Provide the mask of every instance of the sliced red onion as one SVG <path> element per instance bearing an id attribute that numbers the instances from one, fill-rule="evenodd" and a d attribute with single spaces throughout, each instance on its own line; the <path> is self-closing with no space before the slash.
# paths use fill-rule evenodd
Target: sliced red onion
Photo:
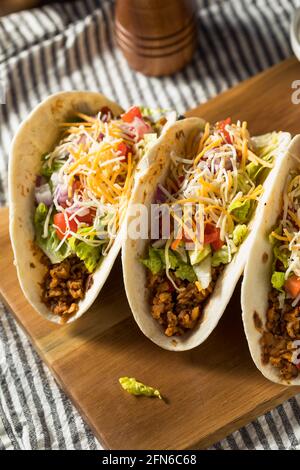
<path id="1" fill-rule="evenodd" d="M 112 117 L 113 119 L 113 114 L 110 108 L 106 106 L 105 106 L 100 109 L 101 116 L 101 120 L 104 122 L 108 122 Z"/>
<path id="2" fill-rule="evenodd" d="M 100 142 L 104 139 L 105 135 L 101 132 L 100 132 L 97 138 L 97 142 Z"/>
<path id="3" fill-rule="evenodd" d="M 47 206 L 50 207 L 53 201 L 53 198 L 51 192 L 50 187 L 48 183 L 43 184 L 43 185 L 36 187 L 35 192 L 35 197 L 37 204 L 42 203 L 43 203 Z"/>
<path id="4" fill-rule="evenodd" d="M 37 188 L 45 184 L 47 181 L 45 177 L 41 175 L 37 175 L 36 177 L 35 186 Z"/>
<path id="5" fill-rule="evenodd" d="M 59 204 L 63 204 L 67 201 L 68 197 L 68 187 L 65 185 L 58 185 L 56 188 L 55 192 L 57 200 Z"/>
<path id="6" fill-rule="evenodd" d="M 153 132 L 153 131 L 150 125 L 146 123 L 145 122 L 143 119 L 136 117 L 135 117 L 132 123 L 132 125 L 134 128 L 139 139 L 142 139 L 146 133 L 150 133 Z"/>
<path id="7" fill-rule="evenodd" d="M 68 214 L 72 215 L 73 214 L 77 212 L 78 212 L 77 215 L 79 217 L 83 217 L 89 214 L 90 213 L 90 209 L 88 207 L 84 207 L 77 206 L 70 208 L 67 209 Z"/>

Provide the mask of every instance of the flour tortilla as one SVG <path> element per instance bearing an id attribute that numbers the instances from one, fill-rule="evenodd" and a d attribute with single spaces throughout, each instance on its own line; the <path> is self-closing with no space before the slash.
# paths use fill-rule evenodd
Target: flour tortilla
<path id="1" fill-rule="evenodd" d="M 35 246 L 34 241 L 35 234 L 33 222 L 35 207 L 35 200 L 34 195 L 36 175 L 40 173 L 41 163 L 41 156 L 54 148 L 61 136 L 60 124 L 74 118 L 74 113 L 79 111 L 88 114 L 95 114 L 104 106 L 108 106 L 116 117 L 123 112 L 122 108 L 99 93 L 86 91 L 71 91 L 54 94 L 37 106 L 19 128 L 13 142 L 10 156 L 9 177 L 10 227 L 10 234 L 18 278 L 24 295 L 37 312 L 52 322 L 60 323 L 60 317 L 53 314 L 41 300 L 42 291 L 41 284 L 47 269 L 41 262 L 41 251 Z M 93 274 L 93 282 L 83 300 L 79 302 L 79 309 L 76 314 L 69 319 L 68 323 L 72 322 L 81 316 L 93 303 L 105 282 L 121 247 L 122 230 L 120 230 L 108 254 Z"/>
<path id="2" fill-rule="evenodd" d="M 272 246 L 269 242 L 268 236 L 282 213 L 282 196 L 288 174 L 291 169 L 300 169 L 300 136 L 296 136 L 292 141 L 288 149 L 287 155 L 281 163 L 281 167 L 273 180 L 267 204 L 260 215 L 259 225 L 254 242 L 249 253 L 248 259 L 245 270 L 241 293 L 241 299 L 243 314 L 243 321 L 246 335 L 251 355 L 257 367 L 265 377 L 274 382 L 286 385 L 300 385 L 300 377 L 289 381 L 280 378 L 278 369 L 269 364 L 262 364 L 260 340 L 261 334 L 256 327 L 254 321 L 254 313 L 260 320 L 264 327 L 266 319 L 266 314 L 268 307 L 268 295 L 271 289 L 271 285 L 272 263 L 273 259 L 272 252 Z"/>
<path id="3" fill-rule="evenodd" d="M 244 269 L 249 250 L 258 227 L 256 221 L 270 195 L 271 184 L 278 171 L 279 165 L 284 156 L 291 137 L 289 133 L 280 133 L 274 168 L 269 174 L 264 184 L 264 191 L 256 210 L 256 215 L 248 225 L 250 232 L 231 261 L 224 269 L 217 281 L 213 293 L 210 297 L 204 309 L 201 322 L 191 331 L 181 336 L 167 337 L 158 322 L 152 318 L 148 301 L 149 292 L 147 286 L 146 269 L 140 260 L 145 254 L 149 241 L 141 239 L 133 240 L 128 237 L 123 241 L 122 253 L 123 276 L 128 300 L 135 319 L 139 327 L 148 338 L 162 348 L 173 351 L 182 351 L 191 349 L 204 342 L 217 325 L 232 295 L 236 285 Z M 167 143 L 164 147 L 164 151 L 138 182 L 128 208 L 127 225 L 128 227 L 134 218 L 132 211 L 132 203 L 144 203 L 148 209 L 152 202 L 158 184 L 163 183 L 168 172 L 170 159 L 170 152 L 173 148 L 179 154 L 184 154 L 184 150 L 191 134 L 204 128 L 205 122 L 196 118 L 189 118 L 182 121 L 178 121 L 166 134 Z"/>

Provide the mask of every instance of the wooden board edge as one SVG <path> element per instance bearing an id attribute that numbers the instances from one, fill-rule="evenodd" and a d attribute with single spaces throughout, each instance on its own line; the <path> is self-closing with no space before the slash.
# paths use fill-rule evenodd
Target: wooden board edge
<path id="1" fill-rule="evenodd" d="M 215 432 L 200 440 L 195 440 L 193 444 L 185 448 L 184 450 L 196 450 L 194 449 L 204 450 L 208 448 L 214 444 L 222 440 L 231 434 L 239 430 L 243 427 L 249 424 L 256 419 L 264 415 L 283 403 L 287 400 L 295 396 L 299 392 L 295 392 L 294 387 L 287 387 L 286 389 L 279 393 L 277 397 L 271 399 L 263 402 L 256 407 L 249 414 L 248 412 L 246 420 L 244 415 L 238 418 L 226 425 L 222 427 Z"/>
<path id="2" fill-rule="evenodd" d="M 200 440 L 196 440 L 188 446 L 183 447 L 181 450 L 204 450 L 225 438 L 232 433 L 239 430 L 242 427 L 250 423 L 254 420 L 275 408 L 282 403 L 296 394 L 294 387 L 288 387 L 282 391 L 275 397 L 260 404 L 252 410 L 252 412 L 247 414 L 247 416 L 243 415 L 222 427 L 217 431 Z M 49 363 L 47 358 L 39 347 L 32 336 L 25 328 L 8 304 L 4 296 L 0 293 L 0 299 L 6 308 L 16 321 L 25 335 L 29 340 L 32 346 L 39 356 L 49 369 L 56 382 L 70 400 L 75 408 L 88 425 L 104 450 L 111 450 L 105 439 L 88 418 L 84 410 L 80 404 L 66 388 L 60 376 L 56 371 L 54 365 Z"/>

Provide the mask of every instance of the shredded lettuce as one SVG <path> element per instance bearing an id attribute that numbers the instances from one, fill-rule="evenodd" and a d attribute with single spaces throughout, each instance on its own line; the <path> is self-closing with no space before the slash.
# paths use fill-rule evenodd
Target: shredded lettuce
<path id="1" fill-rule="evenodd" d="M 235 216 L 239 223 L 243 224 L 243 223 L 247 222 L 250 214 L 251 206 L 251 200 L 247 199 L 243 201 L 237 200 L 230 204 L 229 208 L 228 209 L 229 213 L 231 213 Z"/>
<path id="2" fill-rule="evenodd" d="M 226 244 L 222 246 L 222 248 L 214 252 L 212 258 L 212 266 L 215 267 L 219 266 L 221 264 L 228 264 L 230 261 L 227 244 Z M 237 248 L 233 242 L 234 241 L 229 241 L 230 245 L 230 250 L 232 256 L 237 250 Z"/>
<path id="3" fill-rule="evenodd" d="M 198 264 L 199 263 L 207 257 L 211 252 L 211 248 L 210 244 L 205 244 L 202 248 L 193 250 L 189 250 L 189 256 L 191 264 L 192 265 Z"/>
<path id="4" fill-rule="evenodd" d="M 58 171 L 63 165 L 66 162 L 62 160 L 53 160 L 52 164 L 50 166 L 48 165 L 46 157 L 43 158 L 44 162 L 40 172 L 41 176 L 43 176 L 47 179 L 50 179 L 53 173 Z"/>
<path id="5" fill-rule="evenodd" d="M 150 246 L 149 249 L 149 253 L 147 258 L 143 259 L 141 259 L 141 261 L 152 273 L 153 274 L 157 274 L 163 270 L 165 265 L 164 259 L 164 255 L 163 250 L 159 249 L 156 249 Z"/>
<path id="6" fill-rule="evenodd" d="M 192 266 L 186 263 L 181 262 L 178 267 L 175 271 L 175 275 L 182 280 L 187 280 L 190 282 L 195 282 L 197 279 L 197 277 L 194 270 Z"/>
<path id="7" fill-rule="evenodd" d="M 183 280 L 187 280 L 191 282 L 197 280 L 196 276 L 193 269 L 191 265 L 183 261 L 180 255 L 171 250 L 168 251 L 169 264 L 169 268 L 174 271 L 174 274 L 179 278 Z M 154 248 L 150 246 L 147 258 L 141 259 L 141 261 L 153 274 L 157 274 L 162 271 L 166 268 L 165 253 L 164 248 Z"/>
<path id="8" fill-rule="evenodd" d="M 286 270 L 288 267 L 288 263 L 289 257 L 287 253 L 285 251 L 281 250 L 280 249 L 280 245 L 275 244 L 273 247 L 273 252 L 275 260 L 277 260 L 278 259 L 283 265 Z"/>
<path id="9" fill-rule="evenodd" d="M 142 383 L 137 381 L 135 378 L 125 377 L 121 377 L 120 379 L 119 377 L 119 382 L 122 388 L 129 393 L 136 396 L 142 395 L 150 397 L 156 397 L 160 399 L 162 399 L 160 392 L 156 389 L 150 386 L 148 386 Z"/>
<path id="10" fill-rule="evenodd" d="M 260 164 L 257 164 L 253 162 L 251 162 L 246 166 L 246 170 L 250 177 L 252 181 L 256 183 L 263 182 L 265 179 L 270 170 L 271 169 Z M 274 155 L 273 154 L 269 154 L 262 158 L 268 163 L 272 163 L 274 159 Z"/>
<path id="11" fill-rule="evenodd" d="M 222 264 L 228 264 L 229 262 L 228 250 L 227 245 L 224 245 L 222 248 L 214 252 L 213 256 L 212 257 L 212 266 L 215 267 L 216 267 Z"/>
<path id="12" fill-rule="evenodd" d="M 268 163 L 272 163 L 274 159 L 274 152 L 278 145 L 278 134 L 274 132 L 257 137 L 253 140 L 255 144 L 255 150 L 258 156 Z M 253 182 L 258 183 L 264 181 L 266 177 L 270 170 L 270 168 L 267 168 L 260 164 L 257 164 L 251 161 L 246 167 L 246 171 Z"/>
<path id="13" fill-rule="evenodd" d="M 263 165 L 255 163 L 256 162 L 250 162 L 250 163 L 246 165 L 246 170 L 248 174 L 252 181 L 256 183 L 264 181 L 266 175 L 270 170 L 271 169 L 263 166 Z M 262 158 L 267 162 L 272 163 L 274 158 L 273 154 L 269 154 Z"/>
<path id="14" fill-rule="evenodd" d="M 239 173 L 237 177 L 237 187 L 238 191 L 242 191 L 243 194 L 248 194 L 252 186 L 251 185 L 249 179 L 249 175 L 248 177 L 247 173 Z"/>
<path id="15" fill-rule="evenodd" d="M 273 231 L 274 232 L 278 235 L 282 235 L 282 228 L 279 226 L 273 230 L 272 231 L 269 235 L 269 241 L 271 244 L 272 245 L 280 244 L 280 240 L 279 240 L 272 235 Z"/>
<path id="16" fill-rule="evenodd" d="M 244 224 L 239 224 L 234 228 L 233 235 L 233 244 L 234 242 L 235 246 L 239 246 L 242 243 L 246 236 L 248 232 L 248 229 L 246 225 Z"/>
<path id="17" fill-rule="evenodd" d="M 285 282 L 285 273 L 276 271 L 274 272 L 273 273 L 271 279 L 272 286 L 276 289 L 280 291 L 283 291 L 283 287 Z"/>
<path id="18" fill-rule="evenodd" d="M 98 265 L 102 254 L 102 250 L 101 246 L 91 246 L 83 241 L 81 241 L 74 237 L 70 237 L 68 240 L 69 245 L 71 249 L 78 257 L 78 258 L 84 262 L 85 266 L 90 273 L 93 273 Z"/>
<path id="19" fill-rule="evenodd" d="M 61 241 L 56 235 L 56 231 L 52 225 L 53 220 L 52 215 L 49 222 L 48 233 L 47 239 L 43 237 L 45 221 L 48 213 L 48 207 L 44 203 L 40 203 L 36 208 L 34 218 L 34 222 L 36 241 L 37 245 L 38 245 L 53 264 L 58 263 L 64 260 L 70 253 L 70 249 L 67 243 L 63 243 L 59 250 L 56 250 Z"/>

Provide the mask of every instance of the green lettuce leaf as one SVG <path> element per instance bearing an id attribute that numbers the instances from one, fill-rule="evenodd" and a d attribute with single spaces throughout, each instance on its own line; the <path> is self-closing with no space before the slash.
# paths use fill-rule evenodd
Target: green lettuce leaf
<path id="1" fill-rule="evenodd" d="M 191 264 L 192 265 L 198 264 L 199 263 L 203 260 L 211 253 L 211 249 L 210 244 L 206 244 L 200 249 L 189 250 L 189 256 Z"/>
<path id="2" fill-rule="evenodd" d="M 150 246 L 149 249 L 149 253 L 147 258 L 143 259 L 141 259 L 141 261 L 152 273 L 153 274 L 157 274 L 163 270 L 165 266 L 164 255 L 163 250 L 159 249 L 156 249 Z"/>
<path id="3" fill-rule="evenodd" d="M 288 267 L 288 261 L 289 257 L 287 253 L 285 251 L 281 250 L 280 249 L 280 245 L 276 244 L 273 247 L 273 253 L 276 260 L 280 260 L 286 270 Z"/>
<path id="4" fill-rule="evenodd" d="M 215 267 L 219 266 L 221 264 L 229 264 L 228 248 L 226 243 L 225 246 L 224 244 L 220 250 L 215 251 L 212 257 L 212 266 Z M 237 252 L 237 248 L 233 242 L 234 241 L 229 240 L 231 255 L 232 255 Z"/>
<path id="5" fill-rule="evenodd" d="M 278 227 L 271 231 L 271 233 L 269 235 L 269 241 L 274 247 L 274 245 L 278 245 L 280 244 L 280 240 L 279 240 L 272 235 L 273 231 L 274 232 L 279 235 L 282 235 L 282 229 L 279 225 Z"/>
<path id="6" fill-rule="evenodd" d="M 242 191 L 243 194 L 248 194 L 252 186 L 251 185 L 249 181 L 249 177 L 247 174 L 243 173 L 239 173 L 237 177 L 237 187 L 238 191 Z"/>
<path id="7" fill-rule="evenodd" d="M 47 160 L 46 160 L 44 164 L 43 163 L 40 173 L 42 177 L 43 175 L 46 179 L 50 179 L 50 178 L 54 172 L 56 172 L 62 167 L 65 162 L 60 160 L 58 161 L 54 160 L 50 166 L 48 165 Z"/>
<path id="8" fill-rule="evenodd" d="M 251 180 L 255 183 L 260 183 L 264 181 L 266 177 L 270 170 L 271 169 L 263 166 L 263 165 L 252 162 L 250 162 L 250 163 L 246 165 L 246 170 Z M 266 162 L 272 163 L 273 159 L 273 155 L 269 155 L 266 157 L 262 159 L 268 161 Z"/>
<path id="9" fill-rule="evenodd" d="M 274 161 L 274 152 L 278 145 L 278 133 L 272 133 L 257 137 L 253 139 L 255 144 L 255 153 L 266 162 L 271 163 Z M 260 164 L 257 164 L 251 161 L 246 167 L 246 171 L 253 182 L 260 183 L 264 181 L 271 168 L 264 167 Z"/>
<path id="10" fill-rule="evenodd" d="M 35 211 L 34 219 L 35 235 L 36 243 L 50 260 L 52 264 L 58 263 L 64 260 L 70 253 L 70 249 L 67 243 L 63 243 L 63 244 L 57 252 L 56 250 L 61 241 L 56 235 L 56 231 L 52 225 L 53 221 L 52 215 L 50 218 L 48 230 L 48 234 L 47 238 L 43 238 L 44 226 L 45 222 L 48 212 L 48 207 L 44 203 L 40 203 L 37 207 Z"/>
<path id="11" fill-rule="evenodd" d="M 91 246 L 84 242 L 74 237 L 70 237 L 68 241 L 69 245 L 74 253 L 78 256 L 79 259 L 83 261 L 87 269 L 91 273 L 93 273 L 98 265 L 102 254 L 102 250 L 101 246 Z"/>
<path id="12" fill-rule="evenodd" d="M 34 221 L 35 225 L 40 226 L 43 224 L 44 225 L 45 220 L 48 213 L 48 207 L 43 203 L 39 203 L 39 204 L 36 208 L 34 217 Z"/>
<path id="13" fill-rule="evenodd" d="M 274 232 L 279 235 L 282 235 L 282 228 L 283 227 L 279 226 L 273 230 L 272 231 L 269 235 L 269 241 L 270 243 L 273 247 L 272 252 L 273 250 L 273 255 L 272 272 L 276 271 L 276 267 L 280 269 L 280 268 L 277 264 L 277 260 L 279 260 L 285 269 L 287 269 L 289 256 L 288 252 L 286 251 L 281 250 L 280 247 L 283 243 L 271 234 Z"/>
<path id="14" fill-rule="evenodd" d="M 189 263 L 185 263 L 182 259 L 180 255 L 171 250 L 168 251 L 169 264 L 169 268 L 174 271 L 176 276 L 182 280 L 186 279 L 192 282 L 197 279 L 193 269 Z M 165 250 L 164 248 L 154 248 L 150 246 L 149 249 L 148 257 L 140 260 L 153 274 L 157 274 L 165 269 L 166 269 Z"/>
<path id="15" fill-rule="evenodd" d="M 230 204 L 228 211 L 231 213 L 235 216 L 239 223 L 243 224 L 243 223 L 247 222 L 250 214 L 251 206 L 251 201 L 248 199 L 243 201 L 237 200 Z"/>
<path id="16" fill-rule="evenodd" d="M 228 264 L 229 262 L 228 250 L 227 245 L 224 245 L 222 248 L 214 252 L 213 256 L 212 257 L 212 266 L 215 267 L 216 267 L 222 264 Z"/>
<path id="17" fill-rule="evenodd" d="M 273 273 L 271 279 L 272 286 L 276 289 L 280 291 L 283 291 L 283 287 L 285 282 L 285 273 L 276 271 L 274 272 Z"/>
<path id="18" fill-rule="evenodd" d="M 238 246 L 242 243 L 246 236 L 248 232 L 248 229 L 246 225 L 244 224 L 239 224 L 234 228 L 233 235 L 233 243 L 237 246 Z"/>
<path id="19" fill-rule="evenodd" d="M 194 282 L 198 279 L 197 278 L 196 274 L 192 266 L 186 263 L 181 262 L 178 267 L 175 271 L 175 275 L 182 280 L 187 280 L 190 282 Z"/>
<path id="20" fill-rule="evenodd" d="M 162 399 L 160 392 L 156 389 L 150 386 L 148 386 L 142 383 L 137 381 L 135 378 L 125 377 L 121 377 L 120 379 L 119 377 L 119 382 L 122 388 L 129 393 L 136 396 L 143 395 L 149 397 L 156 397 L 160 399 Z"/>

